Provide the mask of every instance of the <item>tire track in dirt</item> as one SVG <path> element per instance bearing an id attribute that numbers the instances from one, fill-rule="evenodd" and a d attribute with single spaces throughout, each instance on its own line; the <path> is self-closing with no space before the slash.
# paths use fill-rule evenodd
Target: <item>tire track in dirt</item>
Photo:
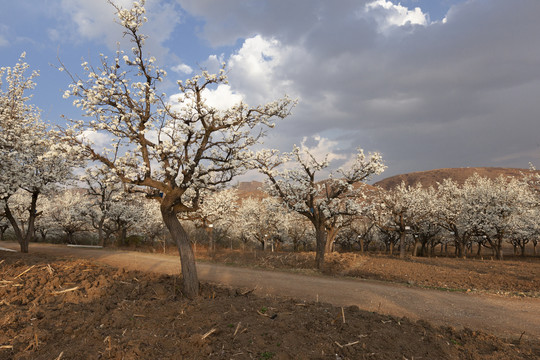
<path id="1" fill-rule="evenodd" d="M 325 276 L 310 276 L 274 271 L 257 270 L 205 263 L 198 263 L 197 267 L 201 281 L 251 289 L 254 288 L 257 295 L 291 297 L 299 300 L 327 302 L 339 306 L 357 305 L 360 309 L 416 320 L 424 320 L 439 326 L 465 327 L 515 339 L 525 332 L 524 337 L 540 340 L 540 299 L 532 298 L 515 298 L 487 295 L 457 293 L 409 287 L 403 285 L 367 280 L 341 278 Z M 45 244 L 31 244 L 30 252 L 40 252 L 56 255 L 65 255 L 93 259 L 98 262 L 127 269 L 146 271 L 165 274 L 178 274 L 180 269 L 179 258 L 175 256 L 123 251 L 85 249 Z M 3 248 L 18 249 L 17 243 L 2 243 Z"/>

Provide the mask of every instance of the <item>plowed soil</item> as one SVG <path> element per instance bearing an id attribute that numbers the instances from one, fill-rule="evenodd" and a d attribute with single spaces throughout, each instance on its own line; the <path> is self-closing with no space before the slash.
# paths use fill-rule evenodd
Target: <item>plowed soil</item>
<path id="1" fill-rule="evenodd" d="M 536 359 L 540 357 L 540 343 L 529 339 L 506 340 L 485 333 L 434 327 L 429 324 L 360 310 L 356 307 L 341 308 L 318 302 L 304 302 L 274 297 L 259 297 L 248 291 L 202 284 L 201 297 L 193 301 L 184 298 L 179 291 L 178 277 L 122 270 L 84 260 L 40 254 L 24 254 L 1 252 L 0 260 L 0 359 L 333 359 Z"/>

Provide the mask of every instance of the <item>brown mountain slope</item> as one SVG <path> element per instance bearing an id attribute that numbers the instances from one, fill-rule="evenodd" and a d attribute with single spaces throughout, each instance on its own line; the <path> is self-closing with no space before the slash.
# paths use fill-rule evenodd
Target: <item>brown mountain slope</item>
<path id="1" fill-rule="evenodd" d="M 259 181 L 252 181 L 250 182 L 240 182 L 234 186 L 238 191 L 239 199 L 243 199 L 251 197 L 257 199 L 262 199 L 269 196 L 261 190 L 263 183 Z"/>
<path id="2" fill-rule="evenodd" d="M 263 186 L 263 183 L 258 181 L 252 181 L 250 182 L 240 182 L 234 186 L 238 191 L 238 195 L 240 199 L 250 198 L 249 197 L 261 200 L 262 199 L 269 196 L 262 190 Z M 354 184 L 354 188 L 364 187 L 364 191 L 367 192 L 375 190 L 373 186 L 362 182 Z M 321 181 L 321 183 L 325 181 Z"/>
<path id="3" fill-rule="evenodd" d="M 468 178 L 477 173 L 483 177 L 494 178 L 498 177 L 499 175 L 508 176 L 520 177 L 522 174 L 531 172 L 527 169 L 504 168 L 486 167 L 469 167 L 467 168 L 447 168 L 396 175 L 382 180 L 374 184 L 375 185 L 387 190 L 396 187 L 403 181 L 408 185 L 413 186 L 420 182 L 425 187 L 433 186 L 435 187 L 438 182 L 442 182 L 444 178 L 449 178 L 453 179 L 459 183 L 463 183 Z"/>

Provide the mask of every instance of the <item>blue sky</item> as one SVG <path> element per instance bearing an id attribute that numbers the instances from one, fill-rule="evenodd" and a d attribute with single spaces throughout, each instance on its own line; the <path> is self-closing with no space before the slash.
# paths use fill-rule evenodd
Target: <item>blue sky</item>
<path id="1" fill-rule="evenodd" d="M 223 99 L 240 95 L 252 104 L 270 101 L 286 93 L 300 100 L 292 115 L 270 133 L 265 145 L 289 152 L 293 144 L 309 146 L 316 154 L 330 153 L 338 165 L 347 161 L 356 147 L 382 152 L 389 167 L 384 176 L 407 172 L 452 167 L 480 166 L 527 167 L 530 161 L 540 167 L 540 36 L 540 24 L 536 16 L 540 11 L 540 0 L 405 0 L 401 1 L 321 0 L 148 0 L 147 6 L 149 21 L 142 30 L 149 35 L 148 48 L 168 72 L 170 81 L 187 78 L 201 67 L 213 70 L 219 61 L 226 61 L 230 77 L 230 87 L 226 93 L 218 94 Z M 66 74 L 55 70 L 58 55 L 72 73 L 80 73 L 81 58 L 94 62 L 99 52 L 112 54 L 121 35 L 120 28 L 114 24 L 114 10 L 103 0 L 0 0 L 0 66 L 13 66 L 23 51 L 27 53 L 26 61 L 41 73 L 32 101 L 43 110 L 43 119 L 61 125 L 61 114 L 76 118 L 80 115 L 62 95 L 69 82 Z M 165 90 L 173 95 L 176 89 L 171 86 Z M 130 0 L 119 0 L 126 7 Z"/>

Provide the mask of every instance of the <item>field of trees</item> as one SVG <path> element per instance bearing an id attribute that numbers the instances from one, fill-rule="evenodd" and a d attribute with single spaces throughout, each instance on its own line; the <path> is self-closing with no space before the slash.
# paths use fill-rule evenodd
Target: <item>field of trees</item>
<path id="1" fill-rule="evenodd" d="M 111 56 L 101 55 L 98 65 L 82 62 L 82 76 L 60 64 L 59 71 L 73 81 L 65 93 L 82 112 L 83 120 L 67 120 L 65 127 L 55 128 L 41 119 L 41 111 L 29 102 L 38 74 L 22 58 L 14 66 L 0 68 L 0 240 L 17 240 L 21 253 L 31 253 L 32 242 L 66 243 L 74 245 L 130 247 L 166 252 L 172 243 L 179 255 L 182 280 L 157 278 L 142 274 L 118 274 L 113 270 L 65 260 L 6 254 L 0 259 L 3 325 L 10 327 L 0 340 L 0 355 L 32 359 L 42 343 L 40 357 L 62 359 L 51 349 L 64 341 L 31 325 L 65 305 L 66 318 L 57 323 L 43 322 L 42 326 L 71 329 L 72 338 L 78 338 L 81 327 L 68 323 L 99 295 L 105 310 L 119 309 L 118 317 L 144 312 L 137 300 L 146 300 L 174 326 L 178 319 L 182 333 L 177 336 L 155 330 L 162 317 L 132 341 L 160 346 L 152 337 L 171 337 L 174 343 L 188 339 L 187 354 L 213 354 L 217 358 L 236 356 L 225 350 L 227 341 L 233 340 L 247 329 L 240 309 L 258 303 L 254 318 L 267 322 L 275 314 L 295 314 L 306 319 L 312 316 L 292 303 L 263 304 L 262 300 L 230 295 L 234 291 L 200 286 L 194 259 L 202 254 L 213 260 L 237 259 L 244 266 L 256 249 L 265 254 L 257 260 L 297 268 L 308 259 L 312 270 L 337 272 L 333 252 L 349 255 L 372 254 L 402 258 L 475 258 L 504 260 L 505 256 L 523 257 L 524 271 L 536 268 L 540 207 L 540 175 L 534 169 L 520 171 L 517 176 L 483 177 L 476 173 L 460 182 L 447 176 L 432 186 L 399 183 L 392 187 L 370 186 L 366 182 L 386 169 L 380 153 L 365 153 L 360 147 L 347 165 L 336 170 L 326 158 L 316 158 L 307 148 L 294 146 L 288 154 L 272 149 L 254 150 L 275 122 L 290 115 L 296 101 L 287 97 L 253 107 L 242 102 L 225 109 L 206 101 L 205 90 L 228 83 L 224 67 L 216 75 L 205 71 L 185 81 L 178 81 L 177 101 L 158 91 L 167 74 L 146 51 L 145 38 L 139 29 L 146 20 L 143 0 L 126 9 L 113 4 L 132 50 L 119 50 Z M 421 351 L 422 357 L 474 357 L 486 345 L 495 359 L 510 355 L 533 359 L 535 349 L 517 347 L 473 332 L 433 329 L 426 325 L 361 313 L 356 309 L 341 310 L 342 323 L 334 319 L 336 308 L 315 304 L 305 307 L 325 316 L 291 328 L 298 337 L 305 329 L 355 331 L 354 339 L 344 335 L 317 349 L 317 356 L 337 358 L 387 358 L 379 345 L 367 345 L 357 337 L 382 330 L 370 327 L 357 330 L 365 316 L 375 323 L 396 323 L 391 335 L 406 324 L 417 339 L 420 333 L 431 346 Z M 119 320 L 109 334 L 106 323 L 90 325 L 93 330 L 86 329 L 104 349 L 95 352 L 97 358 L 148 358 L 151 354 L 120 341 L 129 329 L 136 329 L 134 314 L 129 325 Z M 216 328 L 203 329 L 195 324 L 215 306 L 238 314 Z M 261 187 L 250 194 L 231 184 L 236 177 L 250 170 L 258 170 L 265 180 Z M 242 345 L 251 358 L 270 358 L 280 351 L 253 347 L 253 338 Z M 70 293 L 68 283 L 79 284 L 85 291 Z M 514 290 L 534 297 L 534 290 L 525 287 Z M 83 284 L 95 269 L 96 284 Z M 215 335 L 226 336 L 217 343 L 207 344 Z M 111 294 L 124 291 L 126 303 Z M 295 358 L 299 354 L 286 352 L 278 358 Z M 207 300 L 218 293 L 219 306 Z M 447 350 L 454 341 L 464 348 Z M 395 348 L 395 353 L 410 354 L 405 348 Z M 28 303 L 37 307 L 34 314 L 27 307 Z M 165 295 L 160 296 L 155 286 L 162 287 Z M 267 335 L 263 326 L 255 333 Z M 272 253 L 286 254 L 272 260 Z M 191 320 L 183 315 L 194 310 Z M 41 273 L 30 272 L 34 265 Z"/>

